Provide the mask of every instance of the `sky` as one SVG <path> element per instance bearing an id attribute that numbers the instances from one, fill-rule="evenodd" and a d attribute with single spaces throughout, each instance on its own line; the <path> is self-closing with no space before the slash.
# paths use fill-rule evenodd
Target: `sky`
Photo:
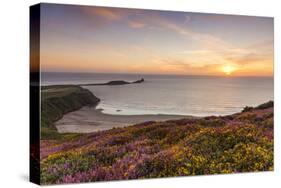
<path id="1" fill-rule="evenodd" d="M 273 76 L 273 18 L 265 17 L 241 16 L 165 11 L 98 7 L 48 4 L 42 4 L 41 11 L 40 55 L 41 71 L 50 72 L 81 72 L 149 74 L 202 75 L 223 76 Z"/>

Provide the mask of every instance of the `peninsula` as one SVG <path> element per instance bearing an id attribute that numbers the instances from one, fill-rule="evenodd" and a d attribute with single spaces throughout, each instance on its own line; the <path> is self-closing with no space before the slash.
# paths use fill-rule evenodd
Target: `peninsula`
<path id="1" fill-rule="evenodd" d="M 117 80 L 111 81 L 104 83 L 99 83 L 83 84 L 79 84 L 79 86 L 88 86 L 103 85 L 121 85 L 132 84 L 136 84 L 144 82 L 144 80 L 142 77 L 141 79 L 131 82 L 126 81 L 122 80 Z"/>

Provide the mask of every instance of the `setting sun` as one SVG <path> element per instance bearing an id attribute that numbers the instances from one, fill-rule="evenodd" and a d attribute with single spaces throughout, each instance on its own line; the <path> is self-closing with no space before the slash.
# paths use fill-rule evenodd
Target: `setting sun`
<path id="1" fill-rule="evenodd" d="M 230 65 L 226 65 L 222 67 L 222 71 L 227 75 L 231 75 L 235 70 L 235 67 L 234 67 Z"/>

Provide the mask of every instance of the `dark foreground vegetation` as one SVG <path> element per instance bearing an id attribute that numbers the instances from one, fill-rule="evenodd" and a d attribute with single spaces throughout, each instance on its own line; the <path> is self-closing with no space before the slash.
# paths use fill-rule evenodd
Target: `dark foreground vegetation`
<path id="1" fill-rule="evenodd" d="M 117 180 L 151 178 L 180 176 L 193 175 L 214 174 L 248 172 L 259 171 L 268 171 L 273 170 L 273 102 L 269 102 L 254 108 L 245 108 L 243 112 L 231 115 L 218 117 L 213 116 L 202 118 L 193 118 L 161 122 L 148 122 L 123 128 L 119 128 L 87 134 L 72 136 L 64 136 L 63 139 L 55 140 L 41 140 L 41 180 L 43 184 L 53 184 L 83 182 Z"/>

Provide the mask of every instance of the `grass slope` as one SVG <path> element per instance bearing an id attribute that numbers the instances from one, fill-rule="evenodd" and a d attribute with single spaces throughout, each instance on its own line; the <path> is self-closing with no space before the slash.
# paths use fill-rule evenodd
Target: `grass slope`
<path id="1" fill-rule="evenodd" d="M 62 140 L 41 140 L 41 180 L 43 184 L 66 183 L 113 180 L 134 179 L 165 177 L 193 175 L 231 173 L 273 170 L 273 102 L 269 102 L 256 108 L 245 108 L 243 112 L 227 116 L 223 116 L 217 117 L 213 116 L 195 119 L 186 119 L 162 122 L 148 122 L 123 128 L 118 128 L 84 135 L 75 137 L 69 137 Z"/>
<path id="2" fill-rule="evenodd" d="M 89 105 L 96 105 L 100 100 L 91 93 L 90 91 L 79 86 L 69 85 L 57 86 L 45 86 L 41 87 L 41 139 L 50 139 L 59 138 L 60 136 L 55 127 L 53 123 L 61 118 L 65 114 L 69 112 L 77 110 L 84 106 Z"/>

